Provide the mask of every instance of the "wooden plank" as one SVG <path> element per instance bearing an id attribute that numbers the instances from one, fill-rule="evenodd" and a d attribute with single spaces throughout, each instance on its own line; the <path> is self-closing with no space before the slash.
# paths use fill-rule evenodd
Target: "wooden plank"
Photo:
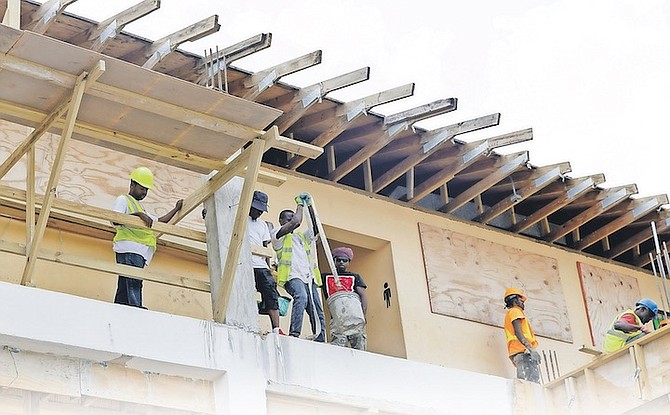
<path id="1" fill-rule="evenodd" d="M 292 108 L 285 110 L 283 114 L 274 122 L 278 128 L 280 133 L 284 132 L 303 116 L 312 105 L 322 100 L 328 93 L 369 79 L 370 67 L 366 67 L 318 83 L 301 89 L 295 93 Z"/>
<path id="2" fill-rule="evenodd" d="M 227 66 L 237 60 L 250 55 L 256 52 L 270 47 L 272 38 L 271 33 L 261 33 L 230 46 L 224 48 L 215 53 L 212 60 L 216 64 L 217 61 L 222 61 L 220 66 L 222 70 L 226 70 Z M 192 65 L 186 65 L 183 67 L 172 70 L 170 74 L 183 79 L 191 74 L 195 71 L 202 72 L 196 82 L 197 84 L 202 85 L 206 84 L 207 80 L 214 74 L 205 66 L 206 60 L 202 58 L 195 69 Z"/>
<path id="3" fill-rule="evenodd" d="M 523 231 L 567 205 L 595 187 L 599 184 L 604 182 L 605 178 L 603 174 L 595 175 L 572 179 L 564 185 L 559 197 L 550 202 L 510 228 L 509 231 L 518 233 Z"/>
<path id="4" fill-rule="evenodd" d="M 501 327 L 504 321 L 504 309 L 500 306 L 502 293 L 511 286 L 520 287 L 528 297 L 527 314 L 536 334 L 558 340 L 571 342 L 572 337 L 565 299 L 562 288 L 556 259 L 540 255 L 429 225 L 419 223 L 419 228 L 428 284 L 431 309 L 434 313 Z"/>
<path id="5" fill-rule="evenodd" d="M 31 21 L 29 22 L 25 22 L 24 27 L 36 33 L 43 34 L 47 31 L 51 24 L 55 22 L 58 16 L 62 14 L 67 6 L 78 0 L 48 0 L 41 5 L 30 17 Z"/>
<path id="6" fill-rule="evenodd" d="M 551 232 L 542 238 L 548 241 L 554 242 L 569 233 L 575 230 L 595 217 L 608 210 L 627 199 L 632 194 L 637 193 L 637 187 L 634 185 L 614 188 L 602 192 L 602 199 L 590 207 L 569 220 L 553 229 Z"/>
<path id="7" fill-rule="evenodd" d="M 260 140 L 256 140 L 245 150 L 249 152 L 248 161 L 244 183 L 240 197 L 234 225 L 232 230 L 230 243 L 220 281 L 219 291 L 212 304 L 214 320 L 220 323 L 225 323 L 228 303 L 232 289 L 233 283 L 233 278 L 236 272 L 238 257 L 240 252 L 246 225 L 246 220 L 250 208 L 257 177 L 264 149 L 264 142 Z"/>
<path id="8" fill-rule="evenodd" d="M 324 147 L 333 140 L 347 128 L 351 122 L 362 115 L 375 106 L 401 99 L 412 95 L 414 90 L 414 83 L 406 85 L 367 96 L 363 98 L 345 103 L 337 111 L 337 119 L 333 121 L 329 128 L 324 131 L 311 141 L 312 144 L 320 147 Z M 288 167 L 294 170 L 301 166 L 307 158 L 297 155 L 288 160 Z"/>
<path id="9" fill-rule="evenodd" d="M 446 205 L 439 210 L 450 214 L 471 200 L 475 197 L 491 187 L 501 180 L 507 177 L 520 167 L 525 166 L 529 159 L 528 151 L 503 156 L 496 164 L 496 170 L 490 173 L 483 179 L 473 185 L 453 199 Z"/>
<path id="10" fill-rule="evenodd" d="M 321 63 L 322 55 L 321 49 L 313 52 L 258 72 L 244 80 L 243 87 L 248 91 L 242 94 L 237 93 L 235 94 L 245 99 L 252 101 L 256 99 L 264 91 L 282 77 L 319 64 Z"/>
<path id="11" fill-rule="evenodd" d="M 604 226 L 590 233 L 575 244 L 575 249 L 582 250 L 613 233 L 621 229 L 647 214 L 663 205 L 668 203 L 668 198 L 666 194 L 632 200 L 630 202 L 626 208 L 628 211 Z"/>
<path id="12" fill-rule="evenodd" d="M 60 140 L 59 145 L 52 167 L 47 186 L 48 193 L 46 194 L 42 205 L 42 209 L 35 230 L 35 235 L 29 251 L 26 251 L 26 262 L 23 274 L 21 280 L 21 285 L 26 285 L 31 284 L 32 275 L 35 266 L 36 254 L 38 250 L 45 232 L 48 218 L 53 202 L 59 177 L 62 169 L 64 158 L 83 96 L 87 83 L 93 83 L 104 71 L 104 62 L 99 60 L 97 68 L 91 69 L 91 79 L 89 80 L 89 73 L 83 72 L 78 79 L 75 85 L 70 104 L 67 112 L 66 125 Z"/>
<path id="13" fill-rule="evenodd" d="M 456 136 L 492 126 L 498 125 L 501 114 L 493 114 L 487 116 L 474 119 L 443 127 L 421 134 L 421 142 L 425 143 L 421 151 L 407 157 L 379 177 L 373 181 L 373 192 L 377 193 L 387 186 L 411 168 L 427 158 Z"/>
<path id="14" fill-rule="evenodd" d="M 652 238 L 652 231 L 650 226 L 645 228 L 641 231 L 629 238 L 612 247 L 609 251 L 605 252 L 605 257 L 612 259 L 622 254 L 640 244 L 643 242 Z M 662 233 L 669 229 L 670 229 L 670 216 L 667 211 L 663 211 L 662 216 L 655 221 L 657 230 L 658 233 Z"/>
<path id="15" fill-rule="evenodd" d="M 30 249 L 35 231 L 36 209 L 35 178 L 35 149 L 31 146 L 28 150 L 26 157 L 27 170 L 26 175 L 26 196 L 25 200 L 26 204 L 26 251 L 30 251 Z"/>
<path id="16" fill-rule="evenodd" d="M 517 193 L 518 197 L 507 197 L 488 209 L 487 211 L 472 220 L 484 223 L 488 223 L 504 212 L 510 209 L 515 205 L 526 199 L 552 183 L 563 175 L 571 171 L 569 162 L 561 163 L 537 168 L 528 179 L 529 183 L 519 189 Z"/>
<path id="17" fill-rule="evenodd" d="M 19 30 L 21 27 L 21 0 L 7 0 L 7 8 L 3 17 L 2 24 L 6 25 L 12 28 Z"/>
<path id="18" fill-rule="evenodd" d="M 636 278 L 582 262 L 577 262 L 578 269 L 583 290 L 585 305 L 589 319 L 593 344 L 602 351 L 603 336 L 616 315 L 629 308 L 633 308 L 635 303 L 640 297 L 640 290 Z"/>

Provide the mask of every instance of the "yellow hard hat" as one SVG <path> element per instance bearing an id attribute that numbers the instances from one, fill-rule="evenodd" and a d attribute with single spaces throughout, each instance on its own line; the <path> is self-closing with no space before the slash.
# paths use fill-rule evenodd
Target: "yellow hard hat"
<path id="1" fill-rule="evenodd" d="M 152 173 L 150 169 L 146 167 L 139 167 L 131 172 L 130 179 L 136 182 L 140 185 L 148 189 L 153 189 L 154 178 Z"/>
<path id="2" fill-rule="evenodd" d="M 519 288 L 508 288 L 505 292 L 503 299 L 505 300 L 508 297 L 512 295 L 517 295 L 521 297 L 521 300 L 525 302 L 527 298 L 526 297 Z"/>

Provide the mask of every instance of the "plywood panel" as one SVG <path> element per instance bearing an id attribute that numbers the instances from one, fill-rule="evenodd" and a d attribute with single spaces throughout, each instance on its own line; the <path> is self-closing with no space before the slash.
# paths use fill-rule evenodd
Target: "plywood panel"
<path id="1" fill-rule="evenodd" d="M 577 264 L 583 288 L 585 303 L 591 327 L 593 344 L 601 350 L 604 335 L 615 316 L 626 309 L 634 307 L 635 302 L 641 297 L 637 280 L 638 279 L 584 263 L 578 262 Z"/>
<path id="2" fill-rule="evenodd" d="M 419 224 L 432 311 L 435 313 L 502 327 L 504 318 L 503 295 L 506 288 L 513 286 L 521 288 L 528 297 L 526 313 L 537 335 L 564 341 L 573 341 L 565 300 L 560 282 L 557 261 L 551 258 L 429 225 Z"/>

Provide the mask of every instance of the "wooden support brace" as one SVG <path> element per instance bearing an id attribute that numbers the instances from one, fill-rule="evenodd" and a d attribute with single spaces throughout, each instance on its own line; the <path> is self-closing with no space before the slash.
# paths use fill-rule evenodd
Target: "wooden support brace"
<path id="1" fill-rule="evenodd" d="M 20 30 L 21 28 L 21 0 L 7 0 L 7 7 L 4 15 L 1 23 L 15 29 Z"/>
<path id="2" fill-rule="evenodd" d="M 30 16 L 31 22 L 26 22 L 25 26 L 35 33 L 44 34 L 49 27 L 64 10 L 69 5 L 78 0 L 47 0 Z"/>
<path id="3" fill-rule="evenodd" d="M 26 251 L 30 251 L 30 248 L 35 230 L 36 207 L 35 202 L 35 150 L 32 145 L 28 150 L 26 157 L 27 170 L 26 175 Z"/>
<path id="4" fill-rule="evenodd" d="M 219 67 L 223 70 L 234 61 L 250 55 L 256 52 L 270 47 L 272 38 L 271 33 L 262 33 L 237 43 L 219 50 L 212 58 L 215 67 Z M 202 72 L 196 83 L 203 85 L 212 77 L 213 73 L 209 72 L 206 58 L 203 58 L 195 69 L 192 65 L 187 65 L 170 72 L 177 77 L 182 77 L 193 72 L 194 69 Z M 220 60 L 222 65 L 218 66 L 215 64 Z M 225 61 L 226 67 L 222 66 Z"/>
<path id="5" fill-rule="evenodd" d="M 79 44 L 87 41 L 93 42 L 89 49 L 95 51 L 102 51 L 111 39 L 115 38 L 124 28 L 128 24 L 140 19 L 141 18 L 160 8 L 160 0 L 145 0 L 101 22 L 92 28 L 88 33 L 77 36 L 70 40 L 70 43 Z"/>
<path id="6" fill-rule="evenodd" d="M 46 188 L 48 193 L 46 195 L 35 231 L 35 236 L 30 248 L 26 255 L 26 262 L 21 282 L 22 285 L 30 284 L 35 265 L 36 254 L 45 232 L 48 218 L 55 196 L 57 183 L 61 172 L 67 148 L 72 135 L 74 125 L 87 83 L 93 83 L 105 72 L 105 65 L 104 61 L 100 61 L 88 72 L 84 72 L 79 76 L 75 85 L 70 106 L 67 111 L 66 125 L 60 139 L 59 146 L 55 156 L 50 176 Z"/>
<path id="7" fill-rule="evenodd" d="M 228 303 L 232 289 L 233 283 L 233 279 L 236 273 L 242 243 L 252 199 L 265 144 L 260 140 L 255 140 L 245 151 L 249 151 L 248 161 L 244 183 L 240 196 L 228 251 L 226 257 L 219 287 L 219 291 L 213 304 L 213 314 L 215 322 L 224 323 L 226 316 Z"/>

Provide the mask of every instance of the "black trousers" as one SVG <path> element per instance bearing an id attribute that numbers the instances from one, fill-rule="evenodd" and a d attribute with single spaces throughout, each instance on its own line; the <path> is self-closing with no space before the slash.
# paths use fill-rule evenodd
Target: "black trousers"
<path id="1" fill-rule="evenodd" d="M 143 281 L 137 279 L 126 277 L 119 275 L 116 294 L 115 296 L 114 303 L 128 305 L 138 307 L 142 307 L 142 291 Z M 128 265 L 140 268 L 144 268 L 145 264 L 145 259 L 141 255 L 133 253 L 116 253 L 116 262 L 120 264 Z"/>

